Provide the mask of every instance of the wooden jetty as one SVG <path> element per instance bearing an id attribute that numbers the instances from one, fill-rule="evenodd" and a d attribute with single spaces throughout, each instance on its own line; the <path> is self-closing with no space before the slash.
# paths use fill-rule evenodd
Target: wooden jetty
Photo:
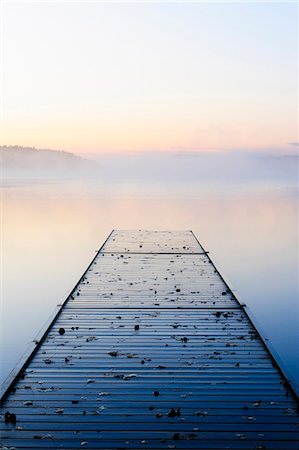
<path id="1" fill-rule="evenodd" d="M 298 423 L 296 395 L 253 324 L 245 307 L 241 305 L 191 231 L 113 231 L 50 324 L 30 355 L 5 385 L 1 414 L 2 449 L 84 448 L 105 449 L 298 449 Z"/>

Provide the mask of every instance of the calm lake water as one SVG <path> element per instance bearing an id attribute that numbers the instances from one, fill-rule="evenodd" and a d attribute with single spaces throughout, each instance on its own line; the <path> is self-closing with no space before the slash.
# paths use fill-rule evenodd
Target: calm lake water
<path id="1" fill-rule="evenodd" d="M 192 229 L 242 301 L 248 305 L 256 318 L 258 326 L 267 336 L 292 377 L 299 380 L 299 366 L 298 247 L 298 198 L 293 164 L 277 168 L 269 172 L 252 169 L 250 173 L 239 171 L 240 166 L 223 172 L 221 161 L 218 165 L 218 176 L 202 161 L 199 172 L 194 171 L 194 159 L 186 163 L 177 159 L 171 172 L 163 171 L 163 164 L 151 159 L 148 163 L 120 161 L 118 166 L 113 158 L 107 158 L 98 177 L 73 180 L 7 180 L 1 190 L 3 210 L 2 225 L 3 289 L 1 332 L 1 379 L 4 380 L 58 303 L 64 300 L 102 243 L 113 228 L 126 229 Z M 183 170 L 184 176 L 177 176 L 178 170 Z"/>

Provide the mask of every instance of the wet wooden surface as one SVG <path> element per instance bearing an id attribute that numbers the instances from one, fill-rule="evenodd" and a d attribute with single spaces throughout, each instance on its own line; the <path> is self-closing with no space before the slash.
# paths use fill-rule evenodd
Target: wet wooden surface
<path id="1" fill-rule="evenodd" d="M 4 401 L 1 411 L 2 446 L 9 449 L 77 448 L 122 449 L 130 448 L 147 449 L 189 448 L 198 449 L 298 449 L 298 418 L 295 398 L 248 317 L 191 232 L 114 231 L 79 284 L 72 293 L 24 371 L 15 381 L 12 390 Z"/>

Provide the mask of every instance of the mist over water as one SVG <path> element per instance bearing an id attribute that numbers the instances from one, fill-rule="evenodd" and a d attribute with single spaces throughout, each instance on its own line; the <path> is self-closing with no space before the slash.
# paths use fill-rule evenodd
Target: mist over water
<path id="1" fill-rule="evenodd" d="M 91 172 L 82 176 L 67 174 L 41 176 L 37 173 L 22 177 L 5 177 L 1 190 L 3 210 L 2 224 L 3 232 L 3 305 L 1 363 L 2 381 L 14 366 L 56 305 L 64 300 L 81 275 L 99 247 L 113 228 L 128 229 L 192 229 L 221 272 L 236 290 L 241 300 L 249 306 L 277 352 L 294 378 L 299 378 L 298 333 L 299 310 L 298 303 L 298 224 L 297 157 L 267 153 L 232 152 L 228 154 L 185 154 L 179 153 L 173 154 L 99 155 L 95 160 Z"/>

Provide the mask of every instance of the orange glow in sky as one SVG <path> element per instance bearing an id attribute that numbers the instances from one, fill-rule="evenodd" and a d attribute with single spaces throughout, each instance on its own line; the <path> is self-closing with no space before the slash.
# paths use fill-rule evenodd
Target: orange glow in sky
<path id="1" fill-rule="evenodd" d="M 3 116 L 1 144 L 60 149 L 79 152 L 173 150 L 204 150 L 276 148 L 298 141 L 296 68 L 298 56 L 296 33 L 296 3 L 83 3 L 34 3 L 5 3 L 3 7 Z"/>

